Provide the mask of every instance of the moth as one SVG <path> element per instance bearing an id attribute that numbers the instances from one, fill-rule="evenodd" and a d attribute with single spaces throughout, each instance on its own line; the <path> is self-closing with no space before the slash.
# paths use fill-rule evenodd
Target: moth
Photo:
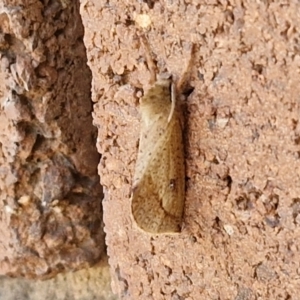
<path id="1" fill-rule="evenodd" d="M 155 67 L 154 63 L 149 55 L 149 47 L 145 37 L 142 37 L 142 41 L 147 50 L 146 53 L 147 63 L 151 73 L 151 78 L 154 83 L 147 93 L 141 98 L 140 105 L 141 123 L 139 147 L 132 189 L 131 208 L 133 217 L 139 227 L 145 231 L 151 233 L 155 233 L 180 232 L 184 207 L 185 191 L 185 167 L 183 137 L 183 126 L 182 111 L 176 100 L 176 88 L 170 77 L 160 76 L 156 79 Z"/>

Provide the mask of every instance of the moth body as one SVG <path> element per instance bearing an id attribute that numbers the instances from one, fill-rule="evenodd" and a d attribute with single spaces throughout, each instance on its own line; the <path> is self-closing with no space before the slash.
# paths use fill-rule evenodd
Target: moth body
<path id="1" fill-rule="evenodd" d="M 132 213 L 135 220 L 139 227 L 144 230 L 151 233 L 178 232 L 181 228 L 182 217 L 184 205 L 185 183 L 184 154 L 180 110 L 175 104 L 175 99 L 172 99 L 171 84 L 171 79 L 160 79 L 149 90 L 141 100 L 140 106 L 141 118 L 141 129 L 139 147 L 135 173 L 133 182 L 132 205 Z"/>

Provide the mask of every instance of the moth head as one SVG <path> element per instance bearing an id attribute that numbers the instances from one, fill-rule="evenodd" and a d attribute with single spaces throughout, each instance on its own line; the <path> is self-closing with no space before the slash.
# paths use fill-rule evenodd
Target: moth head
<path id="1" fill-rule="evenodd" d="M 156 84 L 160 85 L 164 87 L 169 87 L 172 81 L 172 75 L 169 73 L 162 73 L 158 75 L 157 78 Z"/>

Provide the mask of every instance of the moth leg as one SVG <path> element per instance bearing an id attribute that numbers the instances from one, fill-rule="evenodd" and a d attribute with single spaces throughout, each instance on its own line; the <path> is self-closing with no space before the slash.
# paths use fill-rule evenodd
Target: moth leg
<path id="1" fill-rule="evenodd" d="M 171 108 L 168 118 L 168 123 L 170 122 L 174 113 L 174 112 L 176 105 L 176 87 L 174 83 L 172 81 L 171 88 Z"/>
<path id="2" fill-rule="evenodd" d="M 157 69 L 156 65 L 154 62 L 151 54 L 151 50 L 147 39 L 144 34 L 140 36 L 141 42 L 143 46 L 144 50 L 149 71 L 150 71 L 151 76 L 150 80 L 150 84 L 154 84 L 156 82 L 157 78 L 156 79 Z"/>
<path id="3" fill-rule="evenodd" d="M 183 90 L 186 86 L 190 78 L 192 66 L 193 66 L 195 55 L 196 49 L 196 45 L 194 44 L 192 44 L 190 51 L 190 56 L 188 64 L 183 74 L 177 84 L 177 90 L 181 92 L 181 94 Z"/>

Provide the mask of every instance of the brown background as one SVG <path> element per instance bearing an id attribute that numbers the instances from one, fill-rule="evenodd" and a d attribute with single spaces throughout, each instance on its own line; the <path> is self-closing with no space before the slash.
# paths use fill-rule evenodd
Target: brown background
<path id="1" fill-rule="evenodd" d="M 300 4 L 296 1 L 96 1 L 81 1 L 81 7 L 89 65 L 93 75 L 93 100 L 95 104 L 94 120 L 99 129 L 97 147 L 102 156 L 100 167 L 100 178 L 105 190 L 105 198 L 103 203 L 106 240 L 113 281 L 113 290 L 124 299 L 297 299 L 299 292 L 299 214 L 300 210 L 299 157 L 299 114 L 300 86 L 299 26 Z M 138 97 L 141 88 L 147 86 L 149 75 L 138 36 L 141 32 L 145 32 L 160 71 L 168 71 L 178 78 L 182 73 L 189 58 L 188 49 L 193 42 L 198 49 L 193 67 L 191 84 L 195 89 L 186 101 L 186 128 L 185 132 L 187 189 L 183 229 L 181 234 L 155 236 L 139 231 L 130 215 L 130 191 L 137 150 L 139 127 Z M 137 16 L 145 13 L 152 23 L 145 29 Z"/>
<path id="2" fill-rule="evenodd" d="M 100 156 L 96 149 L 97 129 L 92 125 L 91 72 L 87 66 L 86 50 L 83 43 L 83 30 L 78 1 L 0 0 L 0 299 L 8 300 L 15 299 L 73 299 L 87 300 L 94 299 L 115 299 L 110 290 L 110 279 L 105 251 L 102 210 L 102 201 L 103 195 L 97 170 Z M 11 279 L 3 275 L 22 278 Z M 77 272 L 70 272 L 85 268 Z"/>
<path id="3" fill-rule="evenodd" d="M 286 299 L 298 299 L 300 290 L 299 262 L 300 190 L 299 178 L 300 146 L 299 102 L 300 98 L 300 60 L 299 33 L 300 5 L 298 1 L 170 1 L 114 0 L 73 1 L 63 0 L 46 1 L 1 0 L 0 5 L 0 100 L 1 104 L 0 199 L 1 217 L 0 274 L 38 278 L 49 278 L 60 272 L 86 268 L 104 258 L 105 247 L 102 228 L 101 191 L 97 174 L 98 152 L 102 155 L 99 171 L 104 189 L 103 211 L 113 291 L 123 299 Z M 139 97 L 148 86 L 150 76 L 145 63 L 145 54 L 139 40 L 140 33 L 145 33 L 160 71 L 169 71 L 177 80 L 181 76 L 189 59 L 189 49 L 192 43 L 197 47 L 190 84 L 195 89 L 185 102 L 186 197 L 183 229 L 180 234 L 154 236 L 137 229 L 130 212 L 130 190 L 137 152 L 139 132 Z M 0 295 L 6 299 L 88 299 L 113 299 L 108 286 L 108 266 L 105 259 L 93 268 L 58 276 L 43 282 L 2 277 Z M 93 121 L 90 88 L 94 104 Z"/>

